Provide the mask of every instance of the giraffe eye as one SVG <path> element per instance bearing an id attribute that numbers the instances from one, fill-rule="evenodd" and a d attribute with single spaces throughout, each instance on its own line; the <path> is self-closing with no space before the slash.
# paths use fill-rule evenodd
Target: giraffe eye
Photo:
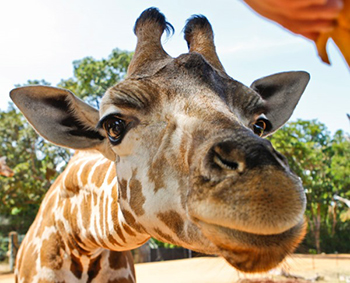
<path id="1" fill-rule="evenodd" d="M 110 141 L 113 145 L 116 145 L 120 143 L 124 135 L 126 127 L 125 121 L 116 116 L 112 116 L 104 121 L 102 125 L 107 134 Z"/>
<path id="2" fill-rule="evenodd" d="M 264 132 L 268 127 L 269 125 L 269 121 L 267 119 L 259 117 L 261 118 L 256 119 L 258 120 L 253 124 L 253 130 L 255 134 L 261 137 L 263 136 Z"/>

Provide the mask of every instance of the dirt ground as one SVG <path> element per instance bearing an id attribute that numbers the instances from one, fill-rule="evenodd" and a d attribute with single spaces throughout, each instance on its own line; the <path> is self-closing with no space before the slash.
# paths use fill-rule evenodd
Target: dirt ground
<path id="1" fill-rule="evenodd" d="M 295 254 L 288 258 L 278 267 L 268 273 L 258 274 L 245 274 L 237 271 L 227 264 L 222 258 L 206 257 L 160 262 L 136 264 L 137 282 L 140 283 L 207 283 L 230 283 L 234 282 L 245 283 L 253 283 L 262 282 L 266 283 L 279 282 L 287 283 L 294 282 L 343 282 L 350 283 L 350 255 L 303 255 Z M 8 266 L 0 266 L 0 283 L 13 283 L 14 279 L 13 274 L 8 274 Z"/>

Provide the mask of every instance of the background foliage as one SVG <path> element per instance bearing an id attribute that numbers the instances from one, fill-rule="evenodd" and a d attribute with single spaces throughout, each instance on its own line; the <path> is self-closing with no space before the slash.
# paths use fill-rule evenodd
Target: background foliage
<path id="1" fill-rule="evenodd" d="M 350 252 L 350 222 L 347 217 L 340 217 L 347 214 L 350 209 L 344 203 L 340 203 L 333 200 L 334 194 L 350 199 L 350 143 L 349 139 L 342 131 L 338 131 L 332 136 L 327 130 L 325 125 L 315 120 L 309 121 L 298 120 L 297 122 L 291 122 L 286 125 L 269 138 L 277 150 L 287 157 L 290 167 L 302 179 L 307 198 L 306 218 L 308 223 L 308 234 L 300 248 L 304 252 Z"/>
<path id="2" fill-rule="evenodd" d="M 350 140 L 341 130 L 331 135 L 324 124 L 315 120 L 309 121 L 300 121 L 289 123 L 269 138 L 276 148 L 288 158 L 291 169 L 299 175 L 303 181 L 308 200 L 306 214 L 308 225 L 308 234 L 298 251 L 305 252 L 350 252 L 350 216 L 349 208 L 344 204 L 333 200 L 334 194 L 350 199 Z M 9 231 L 15 230 L 21 233 L 25 233 L 34 219 L 43 197 L 55 178 L 64 168 L 72 153 L 71 151 L 57 147 L 44 141 L 30 126 L 16 108 L 11 103 L 7 111 L 0 112 L 0 127 L 2 131 L 0 138 L 0 156 L 7 156 L 7 163 L 15 172 L 15 176 L 10 178 L 0 177 L 0 236 L 6 236 Z M 100 99 L 106 89 L 121 80 L 125 74 L 133 53 L 114 49 L 107 59 L 96 60 L 90 56 L 73 62 L 74 72 L 73 77 L 61 81 L 58 86 L 68 89 L 98 109 Z M 27 84 L 37 84 L 50 85 L 45 80 L 39 81 L 28 81 Z M 162 247 L 161 242 L 156 243 Z"/>

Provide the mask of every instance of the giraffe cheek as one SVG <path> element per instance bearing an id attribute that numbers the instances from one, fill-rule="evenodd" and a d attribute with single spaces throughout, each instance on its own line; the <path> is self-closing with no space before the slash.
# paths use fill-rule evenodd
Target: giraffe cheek
<path id="1" fill-rule="evenodd" d="M 139 141 L 140 139 L 140 134 L 138 129 L 133 129 L 127 133 L 123 139 L 121 143 L 115 146 L 112 146 L 112 150 L 114 151 L 117 156 L 122 157 L 131 156 L 129 155 L 135 154 L 135 150 L 140 147 Z"/>

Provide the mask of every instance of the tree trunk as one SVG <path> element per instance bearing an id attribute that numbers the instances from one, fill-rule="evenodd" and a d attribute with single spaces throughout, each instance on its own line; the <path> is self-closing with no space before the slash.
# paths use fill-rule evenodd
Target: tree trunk
<path id="1" fill-rule="evenodd" d="M 335 234 L 335 230 L 337 222 L 337 204 L 335 201 L 333 208 L 333 214 L 332 229 L 332 234 L 331 232 L 332 238 Z"/>
<path id="2" fill-rule="evenodd" d="M 8 250 L 9 259 L 10 271 L 13 272 L 15 267 L 15 260 L 19 246 L 18 241 L 18 233 L 14 231 L 13 231 L 9 233 L 9 252 Z"/>
<path id="3" fill-rule="evenodd" d="M 316 250 L 318 254 L 321 253 L 320 242 L 320 235 L 321 217 L 321 204 L 319 203 L 317 203 L 317 213 L 315 219 L 315 232 L 314 230 L 315 242 Z"/>

